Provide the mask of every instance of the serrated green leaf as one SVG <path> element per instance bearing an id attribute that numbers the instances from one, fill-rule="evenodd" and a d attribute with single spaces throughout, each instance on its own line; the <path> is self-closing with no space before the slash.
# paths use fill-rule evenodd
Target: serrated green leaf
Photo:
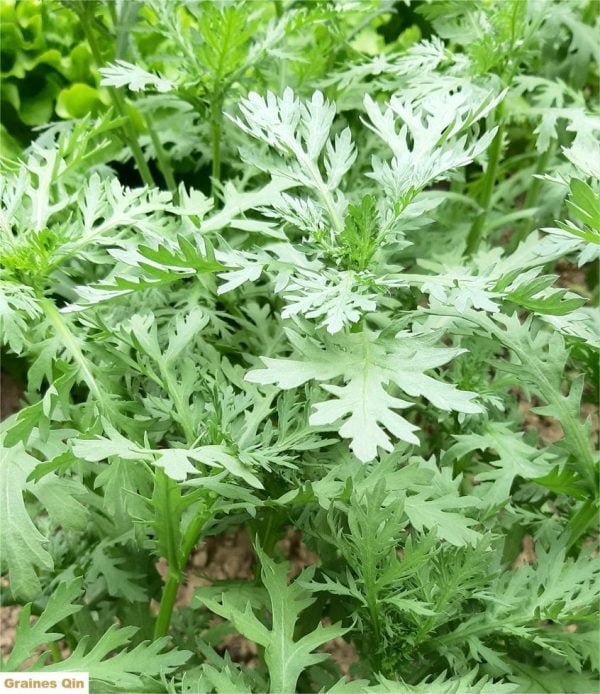
<path id="1" fill-rule="evenodd" d="M 302 577 L 288 585 L 287 580 L 287 563 L 274 563 L 258 546 L 257 550 L 261 563 L 261 575 L 262 581 L 269 595 L 272 624 L 270 629 L 257 619 L 248 602 L 245 606 L 233 595 L 224 592 L 219 601 L 204 597 L 202 601 L 212 611 L 233 622 L 241 633 L 265 648 L 265 661 L 269 670 L 270 680 L 270 690 L 273 694 L 281 692 L 295 691 L 298 678 L 304 669 L 326 658 L 326 654 L 312 652 L 324 643 L 343 634 L 345 630 L 337 626 L 324 627 L 320 625 L 314 630 L 298 639 L 294 639 L 294 632 L 299 616 L 313 601 L 309 591 L 300 587 L 300 580 L 305 581 L 309 573 L 305 571 Z"/>

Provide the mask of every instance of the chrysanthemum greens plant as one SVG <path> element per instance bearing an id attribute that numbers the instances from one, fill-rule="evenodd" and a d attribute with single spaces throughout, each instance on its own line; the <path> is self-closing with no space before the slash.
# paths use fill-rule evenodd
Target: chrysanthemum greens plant
<path id="1" fill-rule="evenodd" d="M 68 15 L 93 61 L 101 105 L 79 118 L 51 121 L 26 148 L 1 162 L 1 294 L 3 370 L 23 385 L 20 410 L 2 423 L 2 602 L 21 611 L 3 666 L 6 671 L 88 671 L 93 692 L 219 693 L 374 692 L 481 693 L 593 692 L 598 687 L 598 467 L 596 410 L 600 332 L 597 308 L 600 231 L 597 4 L 588 0 L 389 1 L 337 2 L 166 0 L 62 3 L 56 22 Z M 205 584 L 185 606 L 177 597 L 189 574 L 190 557 L 208 538 L 245 529 L 254 546 L 254 578 Z M 291 528 L 299 531 L 316 560 L 293 576 L 278 543 Z M 234 662 L 223 643 L 235 633 L 255 644 L 253 663 Z M 342 638 L 357 655 L 349 672 L 329 656 Z"/>

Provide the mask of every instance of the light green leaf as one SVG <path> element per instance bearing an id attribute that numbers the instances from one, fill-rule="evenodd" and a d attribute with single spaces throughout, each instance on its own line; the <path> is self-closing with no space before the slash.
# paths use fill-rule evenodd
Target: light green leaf
<path id="1" fill-rule="evenodd" d="M 295 581 L 287 585 L 288 563 L 275 564 L 258 546 L 257 551 L 261 562 L 261 573 L 262 581 L 269 595 L 272 625 L 270 629 L 260 622 L 252 610 L 250 603 L 243 604 L 233 592 L 222 593 L 220 601 L 205 597 L 201 598 L 210 610 L 231 621 L 242 634 L 265 648 L 265 661 L 269 670 L 271 694 L 296 691 L 297 680 L 303 670 L 327 657 L 326 653 L 313 653 L 316 648 L 328 641 L 342 635 L 346 631 L 336 626 L 324 627 L 320 625 L 313 631 L 294 641 L 294 630 L 301 613 L 314 602 L 309 590 L 301 586 L 313 575 L 311 570 L 306 571 Z"/>
<path id="2" fill-rule="evenodd" d="M 99 109 L 104 107 L 100 93 L 95 88 L 83 83 L 75 83 L 66 88 L 61 90 L 57 97 L 56 108 L 57 115 L 64 119 L 73 118 L 80 118 L 89 113 L 95 114 Z"/>
<path id="3" fill-rule="evenodd" d="M 550 473 L 552 462 L 557 456 L 545 451 L 541 451 L 523 441 L 523 434 L 513 431 L 507 424 L 496 422 L 488 422 L 481 434 L 454 435 L 457 443 L 449 449 L 448 454 L 452 459 L 460 459 L 472 451 L 489 449 L 495 452 L 496 457 L 488 462 L 494 469 L 479 473 L 476 479 L 482 482 L 490 481 L 493 483 L 485 498 L 486 503 L 493 505 L 504 503 L 509 497 L 511 488 L 515 478 L 519 476 L 525 479 L 533 479 Z"/>
<path id="4" fill-rule="evenodd" d="M 487 675 L 477 680 L 477 667 L 467 674 L 462 676 L 451 676 L 447 678 L 445 672 L 433 680 L 427 677 L 417 684 L 412 685 L 401 681 L 392 681 L 380 676 L 378 685 L 365 689 L 365 692 L 376 694 L 460 694 L 511 694 L 519 689 L 512 683 L 491 680 Z"/>
<path id="5" fill-rule="evenodd" d="M 52 628 L 64 619 L 82 609 L 82 605 L 74 604 L 81 594 L 81 578 L 59 583 L 49 599 L 41 615 L 34 621 L 30 621 L 31 609 L 31 604 L 26 605 L 21 611 L 12 649 L 5 666 L 5 670 L 17 670 L 40 646 L 49 644 L 61 638 L 64 634 L 49 632 Z"/>
<path id="6" fill-rule="evenodd" d="M 212 467 L 221 467 L 235 476 L 243 479 L 255 488 L 263 488 L 260 480 L 236 457 L 221 445 L 211 445 L 192 448 L 177 448 L 151 449 L 140 446 L 128 440 L 108 425 L 110 437 L 100 436 L 93 439 L 75 439 L 72 444 L 73 452 L 77 457 L 93 462 L 97 462 L 115 456 L 125 460 L 148 462 L 163 468 L 168 476 L 177 481 L 185 481 L 188 475 L 200 475 L 203 471 L 192 464 L 190 460 Z"/>
<path id="7" fill-rule="evenodd" d="M 12 593 L 17 597 L 32 599 L 37 598 L 42 590 L 36 570 L 52 570 L 54 561 L 46 548 L 47 540 L 39 531 L 31 519 L 25 505 L 23 495 L 27 487 L 27 479 L 39 461 L 26 453 L 24 446 L 20 443 L 12 447 L 2 449 L 2 463 L 0 467 L 0 480 L 2 499 L 0 506 L 0 526 L 2 537 L 2 561 L 8 568 Z"/>
<path id="8" fill-rule="evenodd" d="M 266 368 L 251 370 L 245 378 L 252 383 L 268 384 L 273 383 L 284 389 L 296 387 L 310 380 L 325 381 L 340 377 L 346 382 L 346 386 L 322 385 L 334 398 L 317 403 L 309 422 L 318 426 L 344 421 L 339 426 L 340 436 L 351 439 L 350 448 L 363 463 L 376 457 L 378 446 L 390 452 L 393 447 L 388 431 L 397 438 L 417 445 L 420 441 L 413 432 L 418 428 L 394 411 L 409 407 L 411 403 L 391 395 L 388 390 L 392 384 L 412 396 L 425 396 L 437 408 L 477 414 L 483 409 L 473 402 L 476 393 L 458 390 L 455 386 L 426 375 L 425 371 L 441 366 L 466 350 L 430 346 L 427 340 L 405 333 L 399 333 L 394 339 L 382 340 L 375 334 L 366 332 L 337 336 L 326 341 L 324 350 L 314 339 L 302 337 L 288 329 L 287 336 L 303 359 L 285 359 L 261 358 Z"/>
<path id="9" fill-rule="evenodd" d="M 470 527 L 477 524 L 477 520 L 453 511 L 453 509 L 463 509 L 472 507 L 478 504 L 478 500 L 471 497 L 459 497 L 452 495 L 431 499 L 426 491 L 406 498 L 404 505 L 405 511 L 411 522 L 417 530 L 421 531 L 425 528 L 430 529 L 436 529 L 438 536 L 456 546 L 462 546 L 466 544 L 475 545 L 481 536 Z"/>
<path id="10" fill-rule="evenodd" d="M 159 92 L 169 92 L 175 87 L 171 81 L 149 72 L 136 65 L 123 60 L 118 60 L 99 70 L 102 77 L 101 85 L 105 86 L 120 87 L 126 86 L 132 91 L 145 91 L 149 87 Z"/>
<path id="11" fill-rule="evenodd" d="M 151 642 L 143 641 L 130 650 L 123 648 L 129 644 L 137 629 L 133 627 L 119 628 L 113 624 L 92 648 L 88 650 L 88 638 L 84 637 L 77 645 L 72 654 L 65 660 L 42 668 L 36 667 L 36 672 L 67 672 L 72 671 L 89 672 L 90 680 L 111 685 L 123 691 L 134 691 L 142 687 L 148 679 L 168 675 L 186 662 L 192 654 L 188 651 L 172 650 L 163 652 L 169 642 L 169 638 L 161 638 Z"/>

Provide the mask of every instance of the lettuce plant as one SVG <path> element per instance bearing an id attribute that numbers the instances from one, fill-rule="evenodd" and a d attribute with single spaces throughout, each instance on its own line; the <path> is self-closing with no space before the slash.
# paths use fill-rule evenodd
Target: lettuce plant
<path id="1" fill-rule="evenodd" d="M 5 370 L 22 383 L 21 408 L 2 422 L 2 604 L 20 612 L 5 671 L 89 671 L 92 691 L 191 693 L 398 692 L 591 692 L 598 687 L 598 468 L 596 398 L 600 326 L 597 309 L 600 225 L 596 42 L 594 2 L 547 0 L 321 3 L 166 0 L 107 4 L 64 1 L 107 101 L 104 108 L 46 126 L 17 157 L 2 160 L 0 317 Z M 176 598 L 191 575 L 190 558 L 209 538 L 245 529 L 254 546 L 254 579 L 219 581 L 198 588 L 188 606 Z M 292 527 L 316 558 L 293 576 L 278 543 Z M 222 640 L 233 633 L 255 644 L 254 663 L 235 662 Z M 356 662 L 345 672 L 328 654 L 341 639 L 356 652 Z"/>
<path id="2" fill-rule="evenodd" d="M 55 0 L 41 3 L 30 0 L 5 0 L 0 8 L 0 27 L 2 92 L 0 98 L 2 110 L 2 141 L 0 152 L 3 157 L 17 158 L 21 148 L 35 138 L 34 128 L 48 124 L 56 117 L 68 119 L 105 109 L 104 97 L 97 88 L 99 80 L 91 65 L 92 57 L 73 12 Z"/>

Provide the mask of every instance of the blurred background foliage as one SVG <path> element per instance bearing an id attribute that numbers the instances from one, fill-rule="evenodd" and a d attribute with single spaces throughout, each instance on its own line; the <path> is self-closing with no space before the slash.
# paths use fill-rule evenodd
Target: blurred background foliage
<path id="1" fill-rule="evenodd" d="M 12 158 L 32 139 L 35 127 L 44 125 L 58 118 L 63 119 L 80 117 L 88 113 L 96 113 L 108 103 L 106 97 L 97 87 L 99 79 L 92 65 L 92 57 L 75 12 L 55 0 L 2 0 L 0 12 L 2 143 L 2 155 Z"/>
<path id="2" fill-rule="evenodd" d="M 110 107 L 111 100 L 107 90 L 99 86 L 100 78 L 78 11 L 82 7 L 93 15 L 94 27 L 100 50 L 107 63 L 117 58 L 143 59 L 147 65 L 168 74 L 180 67 L 165 58 L 173 49 L 160 26 L 161 21 L 152 2 L 101 0 L 0 0 L 1 141 L 0 156 L 15 160 L 37 135 L 39 128 L 57 121 L 97 115 Z M 351 31 L 352 37 L 337 58 L 367 56 L 406 49 L 429 33 L 428 25 L 414 9 L 421 3 L 413 3 L 413 8 L 401 3 L 365 0 L 354 14 L 370 18 L 363 28 L 359 25 Z M 295 3 L 305 11 L 303 22 L 298 23 L 297 32 L 303 44 L 303 55 L 286 74 L 286 84 L 295 83 L 296 91 L 301 91 L 301 86 L 326 75 L 331 68 L 330 61 L 340 44 L 340 34 L 348 32 L 344 24 L 356 22 L 352 12 L 339 13 L 334 2 L 327 0 Z M 250 19 L 260 26 L 280 11 L 280 3 L 265 2 L 257 13 L 258 3 L 251 3 L 254 15 Z M 194 32 L 200 32 L 199 15 L 189 9 L 194 5 L 189 3 L 187 8 L 179 6 L 177 10 L 184 26 Z M 263 74 L 270 88 L 276 90 L 274 79 L 280 66 L 274 65 Z M 139 130 L 144 131 L 143 122 L 129 103 L 130 115 Z M 248 3 L 241 13 L 234 9 L 246 21 Z"/>

